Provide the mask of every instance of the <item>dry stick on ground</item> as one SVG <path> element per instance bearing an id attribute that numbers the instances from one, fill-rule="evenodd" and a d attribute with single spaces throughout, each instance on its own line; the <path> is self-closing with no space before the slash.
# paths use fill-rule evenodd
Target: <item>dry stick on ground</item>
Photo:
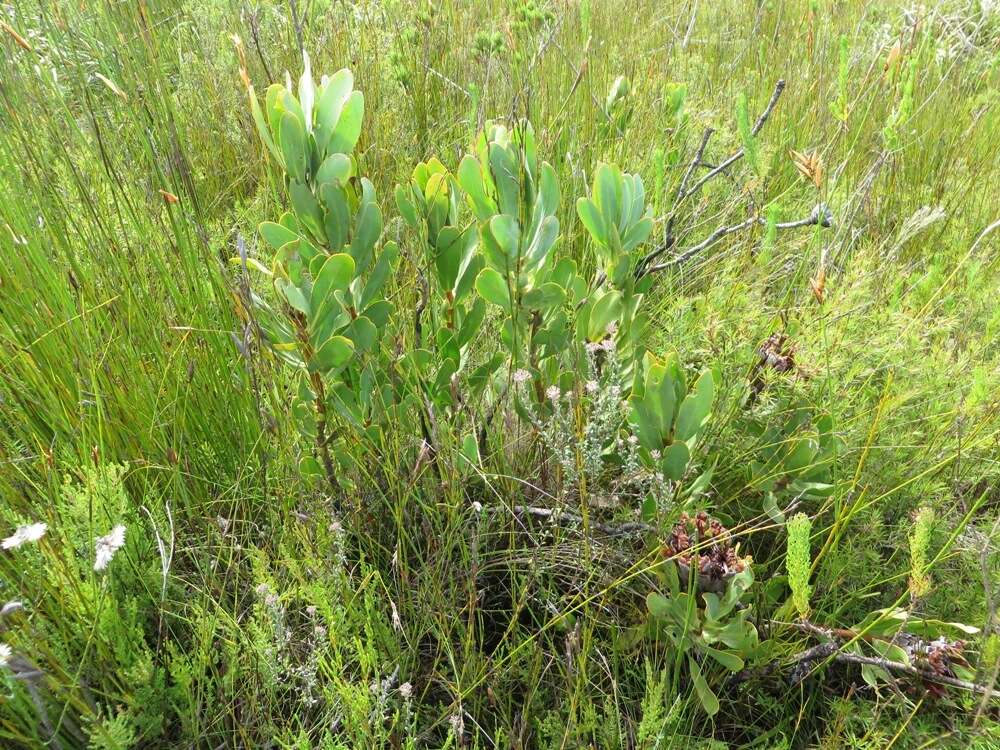
<path id="1" fill-rule="evenodd" d="M 530 515 L 536 517 L 550 519 L 555 523 L 563 522 L 573 524 L 582 524 L 584 519 L 578 515 L 564 510 L 522 505 L 518 505 L 511 508 L 516 515 Z M 589 526 L 611 536 L 618 536 L 639 533 L 647 533 L 657 530 L 653 526 L 640 522 L 628 522 L 618 525 L 598 523 L 591 521 Z"/>
<path id="2" fill-rule="evenodd" d="M 908 664 L 879 657 L 873 657 L 842 651 L 844 640 L 856 640 L 859 635 L 852 631 L 822 628 L 807 622 L 801 622 L 793 625 L 798 629 L 827 640 L 825 642 L 797 655 L 792 662 L 795 666 L 790 677 L 793 685 L 801 682 L 811 671 L 811 665 L 820 661 L 830 661 L 879 667 L 887 671 L 917 677 L 923 680 L 962 689 L 976 694 L 991 695 L 992 691 L 990 687 L 944 675 Z M 999 700 L 1000 695 L 992 695 Z"/>

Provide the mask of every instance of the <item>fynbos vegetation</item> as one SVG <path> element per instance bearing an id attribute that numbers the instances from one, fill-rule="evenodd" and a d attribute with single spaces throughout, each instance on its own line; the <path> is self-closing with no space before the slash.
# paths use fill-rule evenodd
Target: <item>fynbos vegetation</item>
<path id="1" fill-rule="evenodd" d="M 1000 742 L 997 440 L 1000 381 L 996 201 L 1000 10 L 985 2 L 950 1 L 932 9 L 807 1 L 655 4 L 513 2 L 496 9 L 452 3 L 187 3 L 0 5 L 0 250 L 0 547 L 0 742 L 4 747 L 559 748 L 996 747 Z"/>

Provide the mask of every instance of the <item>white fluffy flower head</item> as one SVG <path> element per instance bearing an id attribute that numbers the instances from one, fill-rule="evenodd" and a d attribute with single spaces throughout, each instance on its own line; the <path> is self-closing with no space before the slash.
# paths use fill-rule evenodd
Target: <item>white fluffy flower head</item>
<path id="1" fill-rule="evenodd" d="M 94 571 L 100 571 L 104 570 L 113 558 L 117 551 L 124 545 L 126 527 L 120 524 L 114 527 L 109 534 L 98 538 L 95 543 L 95 556 Z"/>
<path id="2" fill-rule="evenodd" d="M 12 650 L 10 646 L 4 643 L 0 643 L 0 667 L 3 667 L 7 666 L 9 660 L 12 655 Z"/>
<path id="3" fill-rule="evenodd" d="M 27 542 L 34 542 L 39 540 L 45 533 L 47 529 L 47 524 L 43 523 L 36 523 L 18 526 L 13 535 L 4 539 L 2 543 L 2 548 L 6 550 L 16 548 Z"/>

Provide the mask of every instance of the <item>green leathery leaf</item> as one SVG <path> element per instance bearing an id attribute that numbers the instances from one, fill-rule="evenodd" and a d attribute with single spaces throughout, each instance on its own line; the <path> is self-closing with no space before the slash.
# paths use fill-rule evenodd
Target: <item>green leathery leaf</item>
<path id="1" fill-rule="evenodd" d="M 354 235 L 350 247 L 350 251 L 357 264 L 357 273 L 363 273 L 369 265 L 375 245 L 381 234 L 383 225 L 381 210 L 376 202 L 372 201 L 363 204 L 356 221 Z"/>
<path id="2" fill-rule="evenodd" d="M 646 523 L 650 523 L 655 520 L 657 513 L 656 496 L 651 492 L 644 499 L 641 508 L 641 520 Z"/>
<path id="3" fill-rule="evenodd" d="M 354 148 L 360 136 L 364 111 L 364 97 L 360 91 L 355 91 L 350 94 L 345 102 L 336 126 L 331 135 L 324 152 L 328 154 L 339 153 L 349 154 Z"/>
<path id="4" fill-rule="evenodd" d="M 673 428 L 676 415 L 677 399 L 677 391 L 672 372 L 667 363 L 657 363 L 651 365 L 647 370 L 645 384 L 645 398 L 651 409 L 658 416 L 660 436 L 663 440 L 667 441 Z"/>
<path id="5" fill-rule="evenodd" d="M 599 209 L 590 199 L 582 197 L 577 200 L 577 213 L 582 222 L 594 241 L 603 246 L 607 246 L 608 243 L 605 225 Z"/>
<path id="6" fill-rule="evenodd" d="M 696 692 L 703 707 L 710 717 L 718 713 L 720 706 L 718 699 L 709 686 L 699 666 L 693 657 L 689 655 L 688 660 L 689 669 L 691 673 L 692 679 Z"/>
<path id="7" fill-rule="evenodd" d="M 419 224 L 419 220 L 417 216 L 416 209 L 410 197 L 410 190 L 402 185 L 397 184 L 395 188 L 394 193 L 397 209 L 410 228 L 416 229 Z"/>
<path id="8" fill-rule="evenodd" d="M 647 609 L 653 617 L 660 618 L 665 618 L 669 617 L 672 611 L 671 602 L 664 596 L 654 592 L 648 593 L 646 599 Z"/>
<path id="9" fill-rule="evenodd" d="M 551 271 L 550 280 L 558 284 L 568 291 L 571 290 L 573 280 L 576 274 L 577 267 L 575 262 L 568 258 L 561 258 Z"/>
<path id="10" fill-rule="evenodd" d="M 303 274 L 304 266 L 300 252 L 300 241 L 296 239 L 285 244 L 275 253 L 274 260 L 278 275 L 287 278 L 295 285 L 303 288 L 306 284 Z"/>
<path id="11" fill-rule="evenodd" d="M 381 299 L 367 306 L 364 310 L 364 315 L 375 324 L 377 328 L 384 328 L 387 324 L 394 310 L 391 303 L 383 299 Z"/>
<path id="12" fill-rule="evenodd" d="M 472 289 L 474 282 L 480 271 L 485 266 L 485 259 L 479 254 L 470 252 L 467 263 L 461 268 L 459 277 L 453 290 L 456 301 L 464 299 Z M 470 240 L 474 248 L 477 237 L 477 233 L 473 231 Z"/>
<path id="13" fill-rule="evenodd" d="M 527 263 L 534 266 L 542 264 L 558 240 L 560 228 L 558 219 L 554 216 L 547 216 L 541 223 L 527 251 Z"/>
<path id="14" fill-rule="evenodd" d="M 560 201 L 560 194 L 557 177 L 555 171 L 548 162 L 543 162 L 541 166 L 539 184 L 539 197 L 541 201 L 544 213 L 551 216 L 555 214 L 558 208 Z"/>
<path id="15" fill-rule="evenodd" d="M 326 147 L 340 119 L 344 105 L 353 88 L 353 76 L 350 70 L 345 68 L 334 74 L 320 92 L 316 106 L 314 136 L 324 155 L 330 152 Z"/>
<path id="16" fill-rule="evenodd" d="M 289 280 L 281 277 L 275 277 L 274 281 L 274 285 L 279 294 L 283 297 L 292 308 L 308 316 L 310 308 L 303 291 Z"/>
<path id="17" fill-rule="evenodd" d="M 275 251 L 288 242 L 299 239 L 298 234 L 280 224 L 272 222 L 266 221 L 259 224 L 259 230 L 262 237 Z"/>
<path id="18" fill-rule="evenodd" d="M 322 477 L 323 471 L 319 462 L 312 456 L 304 456 L 299 462 L 299 471 L 302 476 L 308 479 L 316 479 Z"/>
<path id="19" fill-rule="evenodd" d="M 394 266 L 398 255 L 398 246 L 394 241 L 390 241 L 385 244 L 360 296 L 359 305 L 363 309 L 372 302 L 383 286 Z"/>
<path id="20" fill-rule="evenodd" d="M 662 449 L 662 440 L 659 429 L 659 419 L 636 393 L 630 399 L 630 420 L 634 433 L 643 447 L 650 451 Z"/>
<path id="21" fill-rule="evenodd" d="M 306 139 L 306 134 L 302 120 L 294 113 L 286 111 L 281 117 L 279 131 L 279 140 L 285 164 L 285 169 L 292 180 L 301 183 L 305 182 L 308 164 L 308 143 Z"/>
<path id="22" fill-rule="evenodd" d="M 565 299 L 565 293 L 562 287 L 553 282 L 548 282 L 538 287 L 532 289 L 525 294 L 523 300 L 525 306 L 531 309 L 548 309 L 562 304 Z"/>
<path id="23" fill-rule="evenodd" d="M 607 292 L 596 301 L 590 315 L 588 330 L 588 338 L 592 341 L 598 341 L 606 335 L 609 325 L 618 319 L 623 309 L 621 293 L 616 290 Z"/>
<path id="24" fill-rule="evenodd" d="M 710 370 L 705 370 L 695 383 L 694 387 L 681 404 L 678 411 L 675 433 L 678 440 L 686 441 L 697 435 L 710 414 L 714 398 L 714 381 Z"/>
<path id="25" fill-rule="evenodd" d="M 653 222 L 651 218 L 645 217 L 628 228 L 625 235 L 622 240 L 622 251 L 626 253 L 630 252 L 647 240 L 653 229 Z"/>
<path id="26" fill-rule="evenodd" d="M 344 336 L 336 335 L 329 338 L 316 352 L 314 356 L 314 366 L 321 371 L 327 371 L 344 366 L 352 357 L 354 350 L 354 343 Z"/>
<path id="27" fill-rule="evenodd" d="M 317 171 L 315 179 L 316 184 L 320 185 L 337 181 L 342 184 L 346 184 L 352 175 L 353 165 L 350 157 L 341 153 L 337 153 L 329 156 L 323 161 Z"/>
<path id="28" fill-rule="evenodd" d="M 318 238 L 323 238 L 325 234 L 323 226 L 323 213 L 312 192 L 307 185 L 297 181 L 291 181 L 289 188 L 289 197 L 297 218 L 302 226 Z"/>
<path id="29" fill-rule="evenodd" d="M 617 229 L 617 220 L 620 213 L 619 200 L 621 175 L 611 166 L 603 162 L 597 168 L 594 179 L 593 193 L 595 202 L 604 219 L 605 225 L 608 229 Z"/>
<path id="30" fill-rule="evenodd" d="M 682 442 L 674 442 L 663 450 L 660 465 L 664 475 L 668 479 L 675 481 L 680 480 L 683 476 L 690 458 L 690 452 L 686 444 Z"/>
<path id="31" fill-rule="evenodd" d="M 273 272 L 265 265 L 258 260 L 257 259 L 248 257 L 245 261 L 247 268 L 254 270 L 267 276 L 273 276 Z M 243 258 L 238 256 L 229 258 L 229 264 L 233 266 L 242 266 L 244 262 Z"/>
<path id="32" fill-rule="evenodd" d="M 478 332 L 485 317 L 486 309 L 486 302 L 481 298 L 477 298 L 468 311 L 462 321 L 457 337 L 457 343 L 460 348 L 466 346 Z"/>
<path id="33" fill-rule="evenodd" d="M 267 122 L 262 111 L 253 86 L 250 86 L 248 90 L 252 115 L 260 137 L 263 142 L 275 160 L 280 163 L 283 161 L 279 150 L 276 145 L 272 136 Z"/>
<path id="34" fill-rule="evenodd" d="M 445 226 L 439 231 L 435 245 L 437 252 L 434 259 L 435 266 L 439 283 L 442 289 L 449 291 L 454 289 L 465 253 L 467 238 L 471 232 L 464 232 L 456 226 Z"/>
<path id="35" fill-rule="evenodd" d="M 510 262 L 517 258 L 520 235 L 520 230 L 517 220 L 512 215 L 500 214 L 492 218 L 488 224 L 488 230 L 491 236 L 504 255 Z"/>
<path id="36" fill-rule="evenodd" d="M 716 649 L 707 645 L 704 650 L 721 665 L 730 671 L 735 672 L 742 670 L 744 666 L 744 662 L 742 658 L 730 651 Z"/>
<path id="37" fill-rule="evenodd" d="M 486 268 L 481 271 L 476 279 L 475 286 L 480 296 L 488 302 L 509 309 L 510 305 L 510 296 L 506 280 L 495 270 L 491 268 Z"/>
<path id="38" fill-rule="evenodd" d="M 497 212 L 495 202 L 487 195 L 480 163 L 476 158 L 467 154 L 460 163 L 457 174 L 459 184 L 466 194 L 474 213 L 479 221 L 485 221 Z"/>
<path id="39" fill-rule="evenodd" d="M 353 342 L 355 350 L 361 352 L 365 352 L 371 349 L 378 337 L 378 330 L 371 320 L 364 316 L 359 316 L 353 320 L 346 330 L 346 336 Z"/>
<path id="40" fill-rule="evenodd" d="M 345 253 L 338 253 L 328 257 L 321 268 L 314 281 L 312 291 L 312 302 L 314 307 L 318 307 L 322 303 L 337 290 L 346 290 L 354 276 L 355 266 L 353 258 Z"/>
<path id="41" fill-rule="evenodd" d="M 460 456 L 464 461 L 467 468 L 478 467 L 481 461 L 477 440 L 475 434 L 467 434 L 463 439 L 460 449 Z"/>
<path id="42" fill-rule="evenodd" d="M 497 143 L 491 143 L 489 149 L 489 159 L 491 171 L 498 193 L 500 213 L 512 216 L 518 215 L 519 195 L 518 167 L 506 148 Z"/>
<path id="43" fill-rule="evenodd" d="M 279 141 L 279 135 L 281 118 L 285 111 L 284 100 L 284 96 L 287 92 L 283 86 L 279 84 L 272 84 L 267 89 L 265 93 L 265 113 L 269 129 L 275 141 Z M 283 157 L 281 160 L 283 164 Z"/>
<path id="44" fill-rule="evenodd" d="M 350 211 L 345 190 L 342 186 L 329 183 L 321 185 L 320 194 L 325 210 L 323 223 L 326 239 L 332 252 L 336 253 L 343 247 L 347 240 L 350 220 Z"/>
<path id="45" fill-rule="evenodd" d="M 645 195 L 643 182 L 640 175 L 636 174 L 627 177 L 632 185 L 632 203 L 631 210 L 626 217 L 626 225 L 630 226 L 639 222 L 645 207 Z"/>

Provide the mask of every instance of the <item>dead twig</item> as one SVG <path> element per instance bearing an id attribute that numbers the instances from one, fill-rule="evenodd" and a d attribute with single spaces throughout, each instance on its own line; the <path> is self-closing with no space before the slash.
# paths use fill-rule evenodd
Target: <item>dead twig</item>
<path id="1" fill-rule="evenodd" d="M 723 173 L 745 155 L 744 149 L 740 148 L 733 154 L 696 181 L 678 200 L 683 200 L 696 193 L 703 186 L 712 179 Z M 775 88 L 767 105 L 751 129 L 752 135 L 757 135 L 766 123 L 775 108 L 786 85 L 785 79 L 779 79 L 776 83 Z"/>
<path id="2" fill-rule="evenodd" d="M 904 633 L 898 633 L 891 639 L 846 629 L 824 628 L 804 620 L 793 624 L 794 628 L 826 641 L 797 655 L 791 662 L 795 666 L 789 678 L 792 684 L 798 684 L 813 671 L 812 665 L 820 661 L 844 663 L 878 667 L 892 673 L 911 676 L 927 682 L 950 686 L 980 695 L 991 696 L 995 699 L 1000 699 L 1000 695 L 993 693 L 991 687 L 968 681 L 937 671 L 885 658 L 844 651 L 844 646 L 859 640 L 903 644 L 910 640 L 912 645 L 928 645 L 914 636 Z"/>
<path id="3" fill-rule="evenodd" d="M 572 525 L 581 525 L 585 522 L 582 516 L 558 508 L 554 509 L 533 506 L 519 505 L 512 508 L 515 515 L 527 515 L 550 520 L 554 523 Z M 628 522 L 618 525 L 605 524 L 591 521 L 589 527 L 611 536 L 638 535 L 647 533 L 657 530 L 653 526 L 640 522 Z"/>
<path id="4" fill-rule="evenodd" d="M 806 677 L 811 670 L 801 668 L 806 664 L 813 663 L 822 659 L 838 662 L 879 667 L 891 672 L 913 676 L 925 681 L 937 683 L 965 690 L 976 694 L 987 695 L 991 693 L 990 689 L 986 686 L 920 669 L 911 665 L 878 657 L 872 657 L 839 650 L 840 646 L 831 642 L 810 649 L 797 656 L 794 662 L 798 665 L 791 675 L 792 684 L 796 684 Z M 1000 694 L 993 694 L 994 699 L 1000 700 Z"/>
<path id="5" fill-rule="evenodd" d="M 747 229 L 756 224 L 766 225 L 767 221 L 763 217 L 753 216 L 741 222 L 732 225 L 719 227 L 708 237 L 699 243 L 683 251 L 670 260 L 659 264 L 643 268 L 637 275 L 640 278 L 647 275 L 680 265 L 696 255 L 709 248 L 728 235 Z M 777 230 L 793 229 L 813 225 L 828 227 L 832 226 L 833 220 L 832 214 L 826 204 L 821 203 L 816 206 L 808 217 L 793 221 L 774 224 Z M 659 247 L 654 253 L 660 253 Z"/>

